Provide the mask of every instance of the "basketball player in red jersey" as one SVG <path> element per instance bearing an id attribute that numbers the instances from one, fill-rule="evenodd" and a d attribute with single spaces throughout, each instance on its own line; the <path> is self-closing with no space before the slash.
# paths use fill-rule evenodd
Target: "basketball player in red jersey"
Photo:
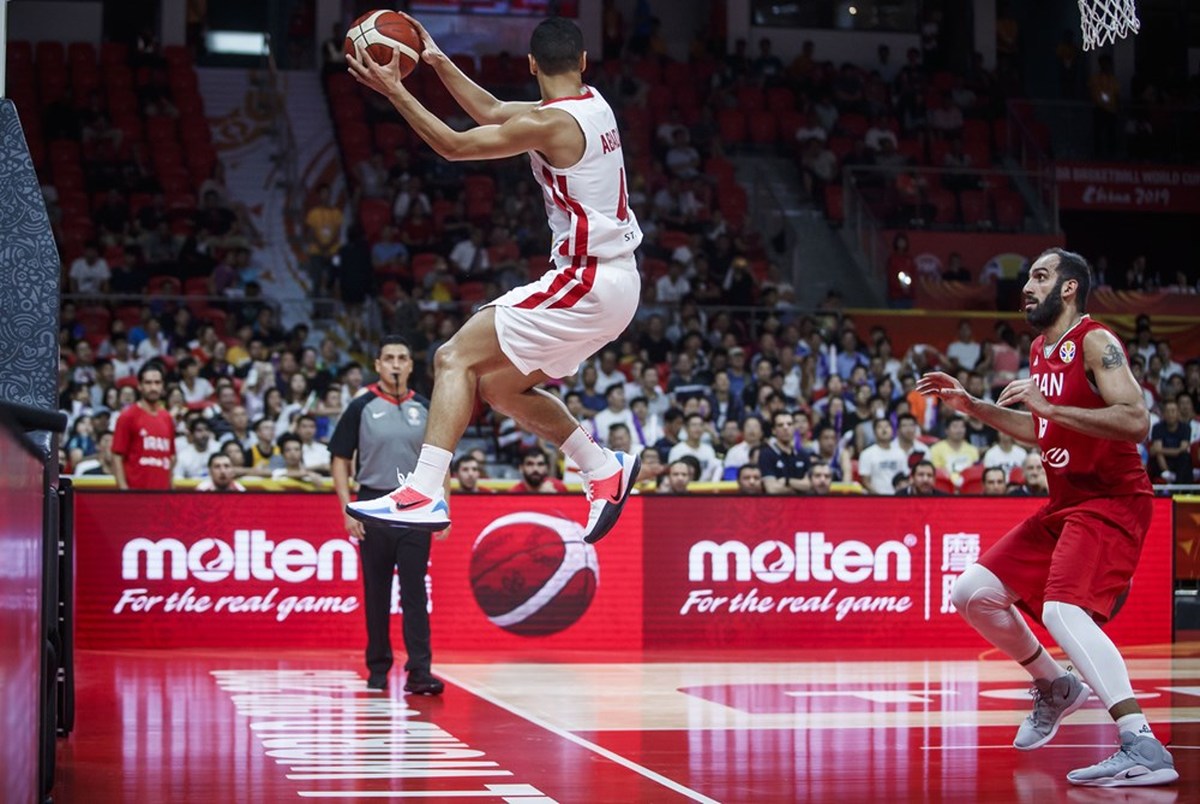
<path id="1" fill-rule="evenodd" d="M 175 426 L 170 414 L 162 403 L 164 389 L 163 370 L 158 363 L 147 363 L 138 372 L 139 400 L 121 412 L 116 425 L 112 447 L 114 475 L 119 489 L 135 489 L 170 490 L 172 482 L 172 472 L 175 460 Z"/>
<path id="2" fill-rule="evenodd" d="M 1121 340 L 1084 313 L 1090 285 L 1090 267 L 1079 254 L 1053 248 L 1036 259 L 1023 292 L 1027 321 L 1040 333 L 1031 347 L 1030 377 L 1009 383 L 994 405 L 969 395 L 955 379 L 939 371 L 922 377 L 916 388 L 1027 443 L 1038 442 L 1049 482 L 1050 502 L 1007 534 L 959 577 L 952 598 L 958 612 L 989 641 L 1023 666 L 1034 680 L 1034 708 L 1013 741 L 1016 748 L 1029 751 L 1050 742 L 1062 721 L 1095 691 L 1118 726 L 1121 749 L 1101 763 L 1068 773 L 1072 784 L 1109 787 L 1167 784 L 1179 778 L 1171 756 L 1155 737 L 1134 696 L 1124 660 L 1100 626 L 1113 615 L 1129 586 L 1151 518 L 1152 488 L 1136 447 L 1149 431 L 1149 418 L 1140 389 L 1129 368 Z M 1045 626 L 1086 680 L 1086 685 L 1061 666 L 1041 646 L 1015 606 L 1032 614 Z"/>
<path id="3" fill-rule="evenodd" d="M 478 127 L 456 133 L 422 106 L 401 82 L 397 58 L 381 66 L 364 52 L 362 60 L 348 56 L 349 69 L 358 81 L 386 96 L 412 127 L 437 153 L 450 160 L 500 159 L 527 153 L 535 179 L 542 190 L 553 240 L 550 269 L 537 281 L 506 293 L 470 318 L 435 355 L 435 379 L 425 440 L 415 471 L 390 495 L 347 505 L 348 514 L 363 521 L 440 530 L 449 525 L 449 512 L 442 490 L 454 449 L 469 421 L 477 392 L 492 407 L 517 421 L 523 428 L 557 445 L 580 467 L 590 507 L 584 539 L 595 543 L 614 525 L 640 469 L 638 457 L 598 447 L 572 416 L 560 399 L 539 387 L 548 379 L 565 376 L 625 329 L 636 311 L 641 284 L 633 255 L 643 236 L 627 199 L 623 153 L 613 111 L 597 91 L 581 81 L 586 62 L 581 31 L 574 23 L 557 17 L 536 26 L 530 40 L 529 69 L 539 82 L 539 102 L 501 102 L 468 78 L 438 47 L 423 26 L 410 18 L 422 37 L 423 58 Z"/>

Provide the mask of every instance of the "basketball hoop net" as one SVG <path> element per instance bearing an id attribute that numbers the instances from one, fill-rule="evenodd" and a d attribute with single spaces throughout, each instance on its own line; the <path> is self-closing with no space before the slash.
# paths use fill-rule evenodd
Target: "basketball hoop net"
<path id="1" fill-rule="evenodd" d="M 1123 38 L 1132 33 L 1136 34 L 1140 28 L 1134 0 L 1078 0 L 1083 38 L 1083 49 L 1087 51 L 1113 43 L 1119 38 Z"/>

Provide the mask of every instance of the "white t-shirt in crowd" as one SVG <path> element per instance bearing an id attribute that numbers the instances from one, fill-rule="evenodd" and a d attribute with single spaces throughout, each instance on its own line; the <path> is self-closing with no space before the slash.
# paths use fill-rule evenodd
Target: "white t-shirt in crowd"
<path id="1" fill-rule="evenodd" d="M 111 278 L 111 271 L 105 259 L 99 257 L 93 264 L 88 264 L 84 257 L 79 257 L 73 261 L 69 271 L 69 277 L 76 282 L 78 293 L 92 294 L 101 292 L 103 284 Z"/>
<path id="2" fill-rule="evenodd" d="M 859 475 L 870 492 L 881 495 L 894 495 L 893 480 L 896 474 L 908 471 L 908 457 L 906 451 L 893 440 L 886 449 L 877 443 L 863 450 L 858 462 Z"/>

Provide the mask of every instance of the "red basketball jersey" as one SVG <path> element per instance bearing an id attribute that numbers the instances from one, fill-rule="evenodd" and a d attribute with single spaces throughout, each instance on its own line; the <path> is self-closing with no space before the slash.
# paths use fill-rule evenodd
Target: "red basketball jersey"
<path id="1" fill-rule="evenodd" d="M 1150 481 L 1135 444 L 1129 441 L 1098 438 L 1081 433 L 1033 416 L 1048 482 L 1052 509 L 1070 506 L 1087 499 L 1134 494 L 1153 494 Z M 1089 379 L 1083 354 L 1085 334 L 1095 329 L 1107 329 L 1085 316 L 1048 349 L 1043 335 L 1036 338 L 1031 347 L 1030 370 L 1044 396 L 1053 404 L 1092 409 L 1104 407 L 1105 402 Z"/>
<path id="2" fill-rule="evenodd" d="M 125 474 L 130 489 L 171 489 L 171 460 L 175 451 L 174 447 L 175 429 L 171 414 L 163 407 L 155 415 L 143 409 L 140 404 L 134 404 L 122 411 L 118 419 L 112 447 L 113 452 L 123 457 Z"/>

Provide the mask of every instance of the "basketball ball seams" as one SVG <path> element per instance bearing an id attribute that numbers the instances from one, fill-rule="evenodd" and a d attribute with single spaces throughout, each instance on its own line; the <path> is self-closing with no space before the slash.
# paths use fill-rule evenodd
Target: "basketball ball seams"
<path id="1" fill-rule="evenodd" d="M 598 563 L 595 549 L 583 541 L 583 529 L 578 523 L 563 517 L 530 512 L 520 512 L 499 517 L 483 529 L 473 546 L 468 576 L 477 604 L 492 623 L 514 634 L 530 637 L 545 636 L 559 632 L 573 625 L 587 611 L 598 586 Z"/>

